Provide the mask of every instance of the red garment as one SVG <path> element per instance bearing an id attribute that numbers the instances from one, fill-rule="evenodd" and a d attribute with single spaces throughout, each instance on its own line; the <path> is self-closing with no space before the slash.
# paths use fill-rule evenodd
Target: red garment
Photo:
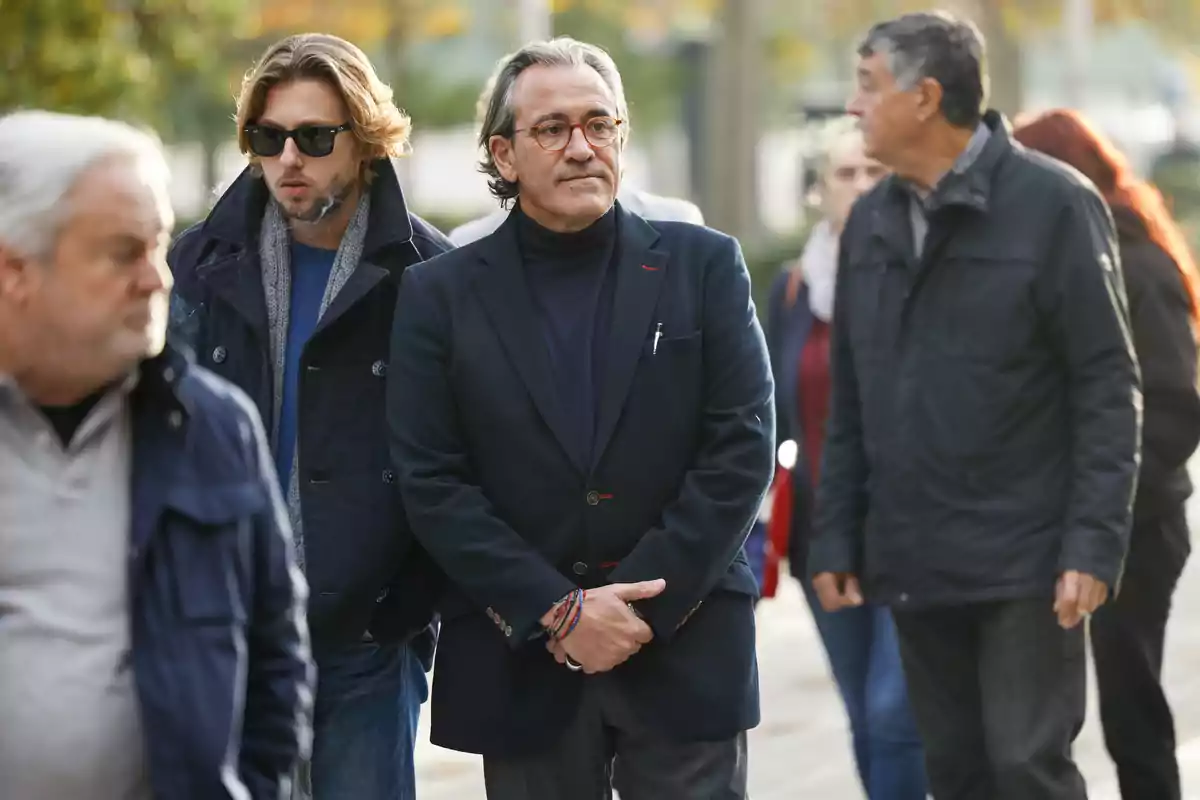
<path id="1" fill-rule="evenodd" d="M 830 355 L 830 327 L 828 323 L 814 318 L 809 335 L 801 352 L 798 375 L 798 394 L 799 416 L 803 439 L 805 461 L 814 489 L 817 484 L 831 394 Z"/>
<path id="2" fill-rule="evenodd" d="M 829 353 L 830 325 L 815 317 L 798 362 L 797 412 L 803 435 L 803 442 L 796 443 L 804 448 L 803 453 L 813 487 L 817 484 L 831 392 L 830 358 Z M 775 596 L 779 577 L 779 563 L 788 553 L 793 507 L 792 471 L 778 467 L 772 486 L 772 504 L 765 545 L 762 597 L 767 598 Z"/>

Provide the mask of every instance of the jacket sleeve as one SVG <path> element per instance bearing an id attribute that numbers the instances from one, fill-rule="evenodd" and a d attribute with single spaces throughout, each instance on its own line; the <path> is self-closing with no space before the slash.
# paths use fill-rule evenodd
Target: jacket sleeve
<path id="1" fill-rule="evenodd" d="M 647 532 L 609 576 L 612 584 L 665 578 L 666 588 L 658 597 L 638 602 L 638 609 L 660 640 L 668 640 L 729 569 L 758 514 L 774 469 L 774 387 L 764 338 L 751 297 L 750 277 L 737 241 L 728 237 L 706 268 L 702 325 L 703 347 L 703 415 L 695 458 L 683 481 L 679 496 L 662 513 L 661 524 Z"/>
<path id="2" fill-rule="evenodd" d="M 867 483 L 869 468 L 864 445 L 859 388 L 850 336 L 850 297 L 853 290 L 853 272 L 847 264 L 853 226 L 853 212 L 840 241 L 830 348 L 831 398 L 818 487 L 812 539 L 809 545 L 807 572 L 811 575 L 827 572 L 857 574 L 861 571 L 863 527 L 868 501 Z"/>
<path id="3" fill-rule="evenodd" d="M 1191 301 L 1178 268 L 1168 254 L 1152 243 L 1146 242 L 1123 251 L 1123 271 L 1128 294 L 1134 345 L 1141 372 L 1144 401 L 1142 440 L 1142 460 L 1139 477 L 1138 503 L 1146 492 L 1151 493 L 1185 466 L 1200 441 L 1200 395 L 1197 391 L 1197 347 L 1192 325 Z"/>
<path id="4" fill-rule="evenodd" d="M 782 336 L 785 297 L 788 283 L 788 272 L 785 268 L 773 280 L 768 296 L 766 326 L 766 339 L 773 375 L 777 380 L 781 372 L 779 368 L 783 343 Z M 790 421 L 791 415 L 779 407 L 781 394 L 777 386 L 774 394 L 776 434 L 776 445 L 793 438 L 793 433 L 790 429 Z"/>
<path id="5" fill-rule="evenodd" d="M 1046 294 L 1044 321 L 1066 374 L 1072 445 L 1072 474 L 1064 522 L 1064 538 L 1059 564 L 1060 571 L 1075 570 L 1096 577 L 1112 588 L 1117 584 L 1128 545 L 1139 460 L 1141 416 L 1140 378 L 1131 338 L 1125 289 L 1111 216 L 1102 200 L 1090 189 L 1074 187 L 1057 225 L 1050 263 L 1042 276 Z"/>
<path id="6" fill-rule="evenodd" d="M 511 646 L 517 648 L 539 632 L 539 619 L 576 587 L 495 513 L 494 509 L 476 481 L 457 418 L 457 402 L 450 379 L 451 329 L 448 309 L 422 268 L 409 268 L 402 281 L 394 319 L 387 396 L 387 411 L 391 451 L 409 520 L 417 539 L 445 572 L 479 608 L 492 608 L 506 623 L 505 633 Z"/>
<path id="7" fill-rule="evenodd" d="M 289 798 L 292 779 L 299 761 L 309 757 L 313 732 L 311 728 L 315 667 L 311 657 L 305 611 L 308 587 L 295 561 L 294 543 L 261 421 L 247 398 L 244 403 L 244 422 L 251 430 L 254 463 L 261 489 L 270 501 L 256 519 L 254 533 L 253 605 L 247 632 L 248 663 L 239 771 L 254 800 L 279 800 Z"/>

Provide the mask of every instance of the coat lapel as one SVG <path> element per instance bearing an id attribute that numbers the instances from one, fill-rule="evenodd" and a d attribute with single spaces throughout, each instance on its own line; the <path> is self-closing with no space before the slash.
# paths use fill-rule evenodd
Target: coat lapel
<path id="1" fill-rule="evenodd" d="M 582 472 L 586 469 L 572 446 L 571 429 L 566 413 L 557 395 L 552 377 L 549 353 L 538 321 L 539 317 L 521 264 L 514 216 L 510 217 L 489 239 L 488 246 L 482 250 L 487 267 L 476 277 L 476 290 L 501 344 L 526 387 L 536 408 L 572 464 Z"/>
<path id="2" fill-rule="evenodd" d="M 644 345 L 654 334 L 654 313 L 667 269 L 667 253 L 652 248 L 658 239 L 658 232 L 643 219 L 619 207 L 616 285 L 604 374 L 597 414 L 596 438 L 593 450 L 595 463 L 599 462 L 614 432 L 629 393 Z"/>
<path id="3" fill-rule="evenodd" d="M 206 281 L 214 296 L 219 298 L 237 312 L 265 345 L 268 340 L 268 325 L 265 298 L 257 256 L 243 251 L 204 267 Z"/>
<path id="4" fill-rule="evenodd" d="M 316 338 L 380 283 L 391 275 L 388 270 L 365 261 L 361 261 L 332 300 L 313 331 L 312 338 Z"/>

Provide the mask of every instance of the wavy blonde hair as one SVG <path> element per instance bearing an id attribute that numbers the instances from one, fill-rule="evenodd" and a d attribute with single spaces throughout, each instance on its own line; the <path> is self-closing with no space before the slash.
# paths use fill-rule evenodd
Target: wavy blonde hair
<path id="1" fill-rule="evenodd" d="M 324 81 L 338 92 L 348 108 L 353 134 L 365 156 L 365 168 L 374 160 L 405 155 L 410 151 L 411 118 L 394 103 L 392 89 L 380 79 L 365 53 L 351 42 L 329 34 L 307 33 L 290 36 L 268 47 L 255 66 L 244 76 L 237 104 L 236 122 L 239 148 L 255 167 L 258 161 L 250 151 L 245 128 L 255 122 L 263 111 L 269 91 L 276 86 L 307 79 Z M 368 167 L 366 177 L 372 175 Z"/>

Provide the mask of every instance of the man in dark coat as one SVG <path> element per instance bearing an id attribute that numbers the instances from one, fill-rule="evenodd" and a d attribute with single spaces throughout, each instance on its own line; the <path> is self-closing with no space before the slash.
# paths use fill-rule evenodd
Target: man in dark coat
<path id="1" fill-rule="evenodd" d="M 359 48 L 336 37 L 314 34 L 291 37 L 271 46 L 246 80 L 238 107 L 238 141 L 252 163 L 220 199 L 206 220 L 183 234 L 168 257 L 177 282 L 176 331 L 195 348 L 200 362 L 243 388 L 257 404 L 271 434 L 272 452 L 311 592 L 309 618 L 320 675 L 312 763 L 305 766 L 300 787 L 320 800 L 408 800 L 416 794 L 413 755 L 420 707 L 427 695 L 426 671 L 433 651 L 432 609 L 441 574 L 411 537 L 387 448 L 384 409 L 391 325 L 400 278 L 406 267 L 451 248 L 439 231 L 408 211 L 392 160 L 406 150 L 410 124 Z"/>
<path id="2" fill-rule="evenodd" d="M 1141 397 L 1111 216 L 1093 186 L 1069 168 L 1011 143 L 1004 119 L 984 110 L 983 42 L 973 26 L 943 14 L 912 14 L 875 26 L 859 49 L 858 88 L 847 109 L 860 118 L 869 154 L 895 171 L 855 205 L 841 238 L 832 351 L 832 404 L 809 568 L 822 603 L 829 610 L 869 600 L 893 606 L 913 710 L 925 745 L 931 789 L 937 800 L 1083 800 L 1084 782 L 1071 758 L 1071 745 L 1085 717 L 1085 642 L 1081 622 L 1116 589 L 1128 542 L 1138 458 Z"/>
<path id="3" fill-rule="evenodd" d="M 678 222 L 647 222 L 616 203 L 628 111 L 616 66 L 601 49 L 566 38 L 527 45 L 501 67 L 480 138 L 494 195 L 518 205 L 496 233 L 407 271 L 395 317 L 388 415 L 400 483 L 414 531 L 454 584 L 441 608 L 443 625 L 435 673 L 432 742 L 483 756 L 489 800 L 601 800 L 615 787 L 624 799 L 746 797 L 746 733 L 759 719 L 753 605 L 757 590 L 742 547 L 770 479 L 773 465 L 773 389 L 763 337 L 751 303 L 748 273 L 736 241 L 709 229 Z"/>

